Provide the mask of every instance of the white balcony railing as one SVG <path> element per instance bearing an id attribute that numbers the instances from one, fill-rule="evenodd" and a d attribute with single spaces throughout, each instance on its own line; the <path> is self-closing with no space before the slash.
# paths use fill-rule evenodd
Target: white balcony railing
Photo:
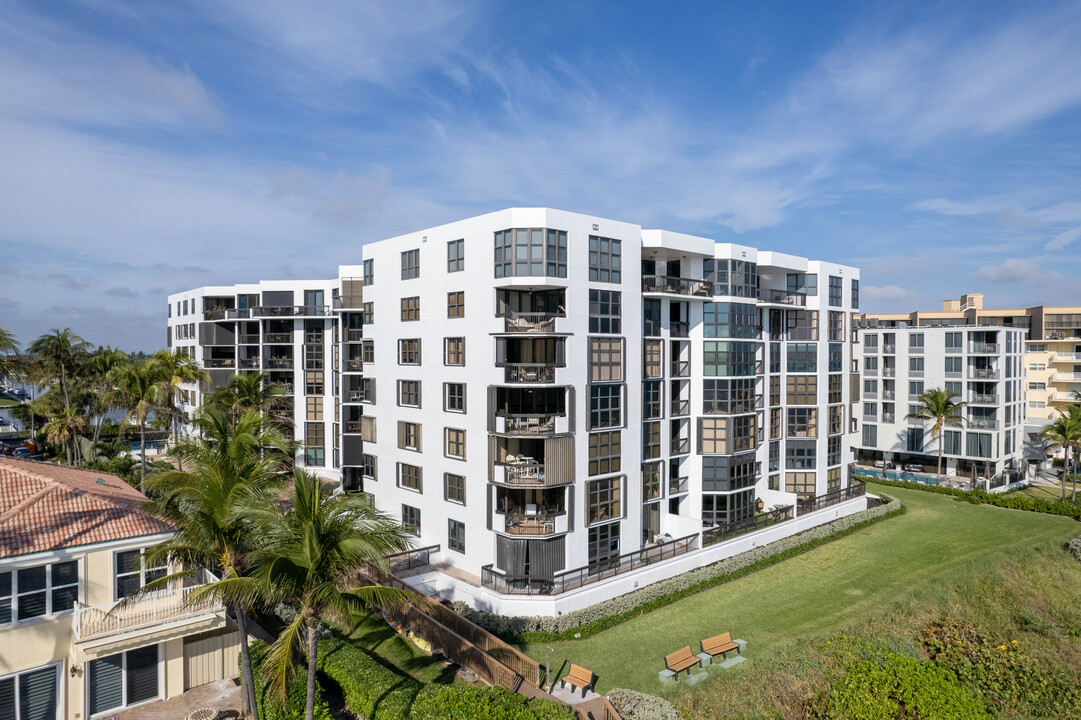
<path id="1" fill-rule="evenodd" d="M 218 579 L 206 571 L 201 571 L 195 577 L 184 579 L 184 587 L 141 593 L 107 605 L 85 606 L 76 602 L 73 617 L 73 630 L 76 641 L 81 641 L 128 632 L 145 628 L 152 628 L 175 621 L 216 613 L 223 610 L 221 602 L 214 598 L 193 599 L 192 594 L 199 588 Z"/>

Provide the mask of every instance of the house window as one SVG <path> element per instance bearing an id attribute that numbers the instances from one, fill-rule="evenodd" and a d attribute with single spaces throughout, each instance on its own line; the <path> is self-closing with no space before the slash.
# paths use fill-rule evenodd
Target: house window
<path id="1" fill-rule="evenodd" d="M 617 382 L 623 380 L 623 365 L 622 356 L 623 340 L 619 338 L 589 338 L 590 350 L 590 356 L 591 382 Z"/>
<path id="2" fill-rule="evenodd" d="M 787 431 L 788 437 L 817 437 L 817 408 L 812 407 L 808 408 L 787 408 Z"/>
<path id="3" fill-rule="evenodd" d="M 362 323 L 365 325 L 370 325 L 374 323 L 374 306 L 373 302 L 364 302 L 362 305 Z"/>
<path id="4" fill-rule="evenodd" d="M 922 453 L 924 449 L 924 428 L 906 428 L 906 452 Z"/>
<path id="5" fill-rule="evenodd" d="M 652 299 L 645 299 L 643 302 L 643 335 L 647 337 L 661 335 L 661 304 L 660 300 Z"/>
<path id="6" fill-rule="evenodd" d="M 0 572 L 0 625 L 23 620 L 64 612 L 72 609 L 78 594 L 78 561 L 68 561 L 4 572 Z"/>
<path id="7" fill-rule="evenodd" d="M 448 366 L 465 366 L 464 352 L 465 344 L 465 338 L 458 337 L 456 338 L 444 338 L 444 364 Z"/>
<path id="8" fill-rule="evenodd" d="M 817 372 L 817 343 L 787 343 L 787 371 L 791 373 L 813 373 Z"/>
<path id="9" fill-rule="evenodd" d="M 963 372 L 963 358 L 959 357 L 945 357 L 945 373 L 959 375 Z"/>
<path id="10" fill-rule="evenodd" d="M 802 376 L 788 376 L 786 382 L 786 388 L 787 404 L 792 405 L 817 405 L 817 376 Z"/>
<path id="11" fill-rule="evenodd" d="M 421 407 L 421 381 L 413 380 L 398 380 L 398 406 L 413 407 L 417 408 Z"/>
<path id="12" fill-rule="evenodd" d="M 465 317 L 464 295 L 464 291 L 457 291 L 448 293 L 448 299 L 447 318 L 461 318 Z"/>
<path id="13" fill-rule="evenodd" d="M 924 369 L 924 357 L 909 357 L 909 373 L 923 373 Z"/>
<path id="14" fill-rule="evenodd" d="M 374 455 L 368 454 L 363 454 L 361 460 L 361 474 L 365 479 L 378 480 L 377 463 L 377 459 Z"/>
<path id="15" fill-rule="evenodd" d="M 153 567 L 147 567 L 146 558 L 146 548 L 114 553 L 114 575 L 115 579 L 114 592 L 114 599 L 119 600 L 140 590 L 143 586 L 168 574 L 168 570 L 164 560 L 159 560 Z"/>
<path id="16" fill-rule="evenodd" d="M 643 459 L 647 460 L 659 458 L 661 441 L 660 434 L 660 422 L 647 422 L 643 424 Z"/>
<path id="17" fill-rule="evenodd" d="M 374 363 L 374 340 L 364 340 L 361 346 L 361 359 L 363 364 L 370 364 Z"/>
<path id="18" fill-rule="evenodd" d="M 621 411 L 622 399 L 622 385 L 590 385 L 590 429 L 599 429 L 613 427 L 618 427 L 622 425 L 622 415 Z"/>
<path id="19" fill-rule="evenodd" d="M 88 712 L 90 716 L 138 704 L 160 697 L 159 676 L 159 646 L 155 644 L 103 658 L 89 661 L 87 682 Z"/>
<path id="20" fill-rule="evenodd" d="M 398 342 L 398 364 L 403 365 L 417 365 L 421 364 L 421 339 L 400 339 Z"/>
<path id="21" fill-rule="evenodd" d="M 752 412 L 755 408 L 756 401 L 755 380 L 751 378 L 727 379 L 717 379 L 705 378 L 703 382 L 703 414 L 724 414 Z"/>
<path id="22" fill-rule="evenodd" d="M 786 469 L 815 469 L 816 465 L 816 442 L 813 440 L 789 440 L 786 442 L 785 459 L 785 465 Z"/>
<path id="23" fill-rule="evenodd" d="M 841 307 L 843 304 L 842 294 L 843 296 L 842 278 L 830 276 L 829 279 L 829 305 L 832 307 Z"/>
<path id="24" fill-rule="evenodd" d="M 973 457 L 990 458 L 992 455 L 991 449 L 992 435 L 984 433 L 972 433 L 966 433 L 967 450 L 966 455 Z"/>
<path id="25" fill-rule="evenodd" d="M 648 501 L 662 498 L 662 486 L 663 462 L 657 462 L 643 463 L 641 467 L 643 484 L 642 495 L 643 501 Z"/>
<path id="26" fill-rule="evenodd" d="M 643 382 L 643 419 L 657 419 L 662 417 L 662 382 L 658 380 L 647 380 Z"/>
<path id="27" fill-rule="evenodd" d="M 363 283 L 366 288 L 374 284 L 374 259 L 367 259 L 363 261 Z"/>
<path id="28" fill-rule="evenodd" d="M 924 392 L 924 381 L 909 381 L 909 399 L 918 399 Z"/>
<path id="29" fill-rule="evenodd" d="M 536 228 L 529 229 L 519 228 L 495 232 L 494 274 L 496 278 L 519 276 L 542 276 L 567 278 L 567 231 Z"/>
<path id="30" fill-rule="evenodd" d="M 948 349 L 955 349 L 960 350 L 963 346 L 963 333 L 959 332 L 947 332 L 945 335 L 945 347 Z"/>
<path id="31" fill-rule="evenodd" d="M 401 280 L 417 278 L 420 276 L 419 256 L 420 250 L 415 248 L 414 250 L 404 251 L 401 254 Z"/>
<path id="32" fill-rule="evenodd" d="M 414 535 L 419 536 L 421 532 L 421 512 L 419 508 L 414 507 L 402 504 L 402 525 L 406 528 L 412 531 Z"/>
<path id="33" fill-rule="evenodd" d="M 743 341 L 707 341 L 702 343 L 703 349 L 703 375 L 710 377 L 743 376 L 751 376 L 756 374 L 756 357 L 757 347 L 756 343 Z"/>
<path id="34" fill-rule="evenodd" d="M 588 520 L 589 524 L 613 519 L 621 517 L 621 493 L 622 477 L 616 477 L 588 481 Z"/>
<path id="35" fill-rule="evenodd" d="M 791 493 L 796 493 L 800 498 L 814 497 L 816 493 L 816 476 L 814 472 L 787 472 L 785 475 L 785 491 Z"/>
<path id="36" fill-rule="evenodd" d="M 466 386 L 462 383 L 444 383 L 444 408 L 445 412 L 466 413 Z"/>
<path id="37" fill-rule="evenodd" d="M 839 372 L 843 371 L 843 343 L 828 343 L 828 372 Z"/>
<path id="38" fill-rule="evenodd" d="M 464 429 L 444 428 L 444 455 L 449 458 L 465 460 L 466 456 L 466 432 Z"/>
<path id="39" fill-rule="evenodd" d="M 450 549 L 461 553 L 465 553 L 465 523 L 452 519 L 448 519 L 448 545 Z"/>
<path id="40" fill-rule="evenodd" d="M 859 310 L 859 280 L 853 279 L 851 282 L 851 309 L 855 310 Z"/>
<path id="41" fill-rule="evenodd" d="M 305 397 L 306 409 L 305 419 L 309 421 L 323 421 L 323 398 L 319 396 Z"/>
<path id="42" fill-rule="evenodd" d="M 827 465 L 832 466 L 841 464 L 842 454 L 842 438 L 839 436 L 835 437 L 829 437 L 827 443 Z"/>
<path id="43" fill-rule="evenodd" d="M 817 274 L 811 273 L 793 273 L 787 275 L 787 283 L 786 285 L 788 292 L 803 293 L 810 297 L 817 296 Z"/>
<path id="44" fill-rule="evenodd" d="M 961 455 L 962 449 L 962 435 L 961 431 L 955 431 L 947 430 L 943 432 L 943 453 L 951 455 Z"/>
<path id="45" fill-rule="evenodd" d="M 448 273 L 459 272 L 464 270 L 464 239 L 458 239 L 447 242 L 447 269 Z"/>
<path id="46" fill-rule="evenodd" d="M 660 379 L 663 375 L 663 348 L 664 344 L 662 340 L 643 340 L 643 374 L 645 378 L 654 379 Z"/>
<path id="47" fill-rule="evenodd" d="M 606 282 L 621 283 L 621 240 L 589 235 L 589 280 L 593 282 Z"/>
<path id="48" fill-rule="evenodd" d="M 323 395 L 324 391 L 324 370 L 309 370 L 305 372 L 305 395 Z"/>
<path id="49" fill-rule="evenodd" d="M 305 464 L 314 467 L 322 467 L 325 463 L 325 427 L 323 422 L 305 422 Z"/>
<path id="50" fill-rule="evenodd" d="M 909 348 L 918 348 L 922 349 L 924 346 L 924 333 L 911 333 L 909 336 Z"/>
<path id="51" fill-rule="evenodd" d="M 589 458 L 588 471 L 590 476 L 620 472 L 621 466 L 621 431 L 609 431 L 589 434 L 588 447 Z"/>
<path id="52" fill-rule="evenodd" d="M 841 468 L 833 468 L 828 470 L 827 471 L 827 482 L 826 489 L 828 493 L 835 490 L 839 490 L 841 486 L 842 474 Z"/>
<path id="53" fill-rule="evenodd" d="M 419 296 L 401 298 L 401 321 L 420 321 L 420 300 Z"/>
<path id="54" fill-rule="evenodd" d="M 620 523 L 616 522 L 588 529 L 588 559 L 589 573 L 601 572 L 613 566 L 617 566 L 619 562 L 620 542 Z"/>
<path id="55" fill-rule="evenodd" d="M 421 424 L 403 421 L 398 421 L 398 448 L 420 452 L 421 450 Z"/>
<path id="56" fill-rule="evenodd" d="M 0 679 L 0 718 L 7 720 L 54 720 L 58 714 L 59 682 L 60 665 L 51 665 L 44 667 L 15 674 Z"/>
<path id="57" fill-rule="evenodd" d="M 423 492 L 423 468 L 403 463 L 397 463 L 398 479 L 398 486 L 419 492 Z"/>
<path id="58" fill-rule="evenodd" d="M 466 504 L 466 480 L 464 476 L 446 473 L 444 475 L 444 498 L 449 501 L 464 505 Z"/>
<path id="59" fill-rule="evenodd" d="M 619 334 L 621 330 L 621 292 L 615 291 L 589 289 L 589 333 Z"/>
<path id="60" fill-rule="evenodd" d="M 828 408 L 829 420 L 828 434 L 833 435 L 844 433 L 844 405 L 835 405 Z"/>
<path id="61" fill-rule="evenodd" d="M 863 447 L 873 448 L 877 446 L 877 426 L 865 424 L 862 429 L 862 443 Z"/>

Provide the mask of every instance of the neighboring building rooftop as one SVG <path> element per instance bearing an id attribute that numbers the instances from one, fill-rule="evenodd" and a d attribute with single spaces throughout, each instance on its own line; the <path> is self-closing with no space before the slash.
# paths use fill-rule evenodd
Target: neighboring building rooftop
<path id="1" fill-rule="evenodd" d="M 169 526 L 145 513 L 139 506 L 149 499 L 116 475 L 55 465 L 48 463 L 0 457 L 0 558 L 9 557 L 171 531 Z"/>

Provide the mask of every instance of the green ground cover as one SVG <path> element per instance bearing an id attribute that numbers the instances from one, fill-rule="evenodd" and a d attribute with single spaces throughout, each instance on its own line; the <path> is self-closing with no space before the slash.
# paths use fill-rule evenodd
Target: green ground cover
<path id="1" fill-rule="evenodd" d="M 1081 525 L 1072 519 L 959 502 L 952 497 L 890 487 L 885 491 L 899 498 L 908 512 L 746 577 L 718 586 L 582 640 L 552 643 L 553 677 L 571 661 L 596 672 L 598 692 L 619 686 L 660 694 L 712 694 L 710 687 L 754 672 L 756 666 L 792 652 L 799 639 L 827 639 L 839 633 L 859 631 L 882 617 L 908 608 L 940 604 L 947 589 L 970 585 L 979 574 L 994 569 L 999 562 L 1045 553 L 1075 562 L 1060 549 L 1065 540 L 1081 532 Z M 748 661 L 729 673 L 729 679 L 712 679 L 686 691 L 660 684 L 656 675 L 663 666 L 663 656 L 689 644 L 696 651 L 699 639 L 726 631 L 749 641 Z M 524 650 L 543 663 L 545 645 L 528 645 Z M 695 704 L 685 696 L 680 703 L 686 708 Z"/>
<path id="2" fill-rule="evenodd" d="M 1018 491 L 1019 494 L 1027 495 L 1034 498 L 1051 500 L 1052 501 L 1060 501 L 1062 493 L 1060 488 L 1040 485 L 1031 485 Z M 1066 499 L 1070 498 L 1072 487 L 1072 482 L 1067 482 Z M 1078 495 L 1081 496 L 1081 491 Z"/>
<path id="3" fill-rule="evenodd" d="M 15 406 L 21 404 L 21 402 L 6 396 L 0 396 L 0 408 L 6 408 Z"/>

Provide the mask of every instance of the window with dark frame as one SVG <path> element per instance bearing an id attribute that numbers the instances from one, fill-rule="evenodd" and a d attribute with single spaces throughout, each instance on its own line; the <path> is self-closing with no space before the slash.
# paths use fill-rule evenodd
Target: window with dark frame
<path id="1" fill-rule="evenodd" d="M 398 406 L 421 408 L 421 381 L 415 380 L 398 380 Z"/>
<path id="2" fill-rule="evenodd" d="M 465 338 L 462 337 L 444 338 L 444 364 L 448 366 L 465 366 Z"/>
<path id="3" fill-rule="evenodd" d="M 419 256 L 420 252 L 419 248 L 413 250 L 403 251 L 401 254 L 401 279 L 403 280 L 419 278 L 420 274 Z"/>
<path id="4" fill-rule="evenodd" d="M 444 408 L 445 412 L 466 413 L 466 387 L 464 383 L 444 383 Z"/>
<path id="5" fill-rule="evenodd" d="M 621 468 L 621 431 L 608 431 L 606 432 L 590 433 L 588 440 L 588 472 L 590 476 L 614 473 L 619 472 Z"/>
<path id="6" fill-rule="evenodd" d="M 420 321 L 420 296 L 401 298 L 401 322 Z"/>
<path id="7" fill-rule="evenodd" d="M 466 552 L 465 539 L 465 523 L 452 519 L 448 519 L 448 546 L 451 550 L 462 553 Z"/>
<path id="8" fill-rule="evenodd" d="M 465 460 L 466 456 L 466 431 L 463 429 L 449 428 L 444 428 L 444 455 L 449 458 Z"/>
<path id="9" fill-rule="evenodd" d="M 621 240 L 589 235 L 589 281 L 594 282 L 606 282 L 621 283 Z"/>
<path id="10" fill-rule="evenodd" d="M 403 504 L 402 507 L 402 525 L 412 531 L 414 535 L 419 536 L 421 532 L 421 510 L 415 507 Z"/>
<path id="11" fill-rule="evenodd" d="M 398 364 L 403 365 L 417 365 L 421 364 L 421 339 L 400 339 L 398 342 Z"/>
<path id="12" fill-rule="evenodd" d="M 617 291 L 589 289 L 589 333 L 617 334 L 621 333 L 621 293 Z"/>
<path id="13" fill-rule="evenodd" d="M 466 505 L 466 479 L 464 476 L 448 473 L 444 473 L 444 496 L 445 500 L 463 505 Z"/>
<path id="14" fill-rule="evenodd" d="M 447 273 L 460 272 L 464 270 L 464 239 L 458 239 L 447 242 Z"/>
<path id="15" fill-rule="evenodd" d="M 464 291 L 448 292 L 448 297 L 447 318 L 461 318 L 465 317 Z"/>
<path id="16" fill-rule="evenodd" d="M 423 468 L 403 463 L 397 463 L 398 475 L 398 486 L 419 492 L 423 492 Z"/>

